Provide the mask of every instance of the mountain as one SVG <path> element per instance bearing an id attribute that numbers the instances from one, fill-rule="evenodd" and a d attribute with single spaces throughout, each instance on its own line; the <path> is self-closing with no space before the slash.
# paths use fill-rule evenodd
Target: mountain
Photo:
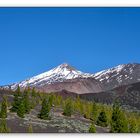
<path id="1" fill-rule="evenodd" d="M 3 88 L 15 90 L 18 86 L 18 84 L 21 88 L 25 88 L 29 86 L 31 87 L 35 87 L 37 90 L 47 92 L 59 92 L 63 90 L 67 90 L 67 91 L 76 93 L 80 94 L 89 93 L 96 93 L 108 91 L 117 87 L 119 87 L 123 85 L 127 85 L 139 82 L 140 80 L 140 64 L 134 63 L 118 65 L 118 66 L 93 74 L 81 72 L 82 71 L 77 70 L 71 66 L 66 63 L 64 63 L 48 71 L 33 77 L 17 83 L 1 87 Z"/>
<path id="2" fill-rule="evenodd" d="M 102 71 L 95 74 L 94 75 L 93 77 L 97 80 L 100 81 L 101 85 L 105 91 L 108 90 L 110 90 L 117 87 L 124 85 L 128 85 L 134 83 L 140 82 L 140 64 L 136 63 L 128 63 L 130 64 L 125 64 L 119 65 L 115 67 L 105 70 Z"/>
<path id="3" fill-rule="evenodd" d="M 16 83 L 12 85 L 11 84 L 11 89 L 13 89 L 17 88 L 18 85 L 22 88 L 29 86 L 32 87 L 42 87 L 42 86 L 51 84 L 56 83 L 63 82 L 70 79 L 81 78 L 87 78 L 91 76 L 91 75 L 87 73 L 83 73 L 83 72 L 77 70 L 66 63 L 62 64 L 54 68 L 53 69 L 38 75 L 33 77 L 20 82 Z"/>
<path id="4" fill-rule="evenodd" d="M 136 111 L 140 110 L 140 82 L 136 83 L 135 83 L 127 85 L 120 86 L 111 90 L 98 93 L 89 93 L 78 95 L 83 99 L 84 99 L 92 101 L 94 100 L 94 101 L 107 104 L 112 104 L 116 99 L 121 103 L 122 107 L 129 110 L 129 111 L 131 110 Z"/>
<path id="5" fill-rule="evenodd" d="M 55 68 L 51 70 L 41 74 L 17 83 L 11 85 L 3 86 L 6 88 L 11 88 L 9 89 L 15 90 L 18 86 L 18 85 L 22 88 L 26 88 L 27 86 L 31 87 L 35 87 L 36 89 L 37 90 L 45 92 L 54 92 L 58 91 L 67 90 L 72 92 L 79 93 L 93 92 L 97 92 L 102 91 L 102 89 L 99 84 L 98 81 L 93 78 L 93 74 L 85 73 L 82 72 L 77 70 L 66 63 L 64 63 Z"/>

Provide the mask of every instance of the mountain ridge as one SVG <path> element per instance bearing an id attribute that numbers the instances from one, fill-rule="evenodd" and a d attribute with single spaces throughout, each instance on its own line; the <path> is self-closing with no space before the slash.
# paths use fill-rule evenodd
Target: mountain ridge
<path id="1" fill-rule="evenodd" d="M 80 93 L 88 92 L 89 89 L 89 93 L 93 91 L 98 93 L 98 92 L 110 90 L 121 85 L 125 85 L 135 83 L 140 81 L 140 74 L 139 76 L 140 70 L 140 64 L 138 63 L 133 63 L 123 64 L 98 72 L 94 74 L 89 73 L 85 73 L 76 69 L 68 64 L 64 63 L 50 70 L 22 81 L 17 83 L 5 86 L 2 87 L 5 88 L 9 88 L 13 90 L 15 90 L 19 85 L 22 89 L 23 88 L 29 87 L 28 86 L 37 88 L 37 89 L 41 90 L 43 89 L 46 93 L 49 88 L 48 92 L 53 92 L 53 88 L 55 88 L 54 92 L 56 89 L 61 90 L 68 90 L 73 92 Z M 82 90 L 80 90 L 81 87 Z M 73 82 L 74 84 L 71 83 Z M 66 86 L 67 88 L 64 87 Z M 76 90 L 71 90 L 74 89 Z M 78 90 L 79 87 L 79 91 Z"/>

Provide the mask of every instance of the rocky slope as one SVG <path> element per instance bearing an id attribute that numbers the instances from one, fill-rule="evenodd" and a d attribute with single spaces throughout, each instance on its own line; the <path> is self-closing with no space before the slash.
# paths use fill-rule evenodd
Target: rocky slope
<path id="1" fill-rule="evenodd" d="M 96 80 L 100 81 L 101 84 L 104 89 L 104 91 L 114 89 L 112 88 L 118 87 L 122 85 L 128 85 L 133 83 L 140 82 L 140 64 L 134 63 L 130 64 L 125 64 L 119 65 L 110 69 L 104 70 L 93 75 L 95 76 L 93 76 Z"/>
<path id="2" fill-rule="evenodd" d="M 72 79 L 66 80 L 62 82 L 58 82 L 54 83 L 41 86 L 37 87 L 36 85 L 36 89 L 40 91 L 47 92 L 56 92 L 60 91 L 65 90 L 79 94 L 88 93 L 95 92 L 93 93 L 101 92 L 103 90 L 101 86 L 98 81 L 93 78 L 74 78 L 76 79 Z"/>
<path id="3" fill-rule="evenodd" d="M 65 63 L 60 65 L 59 66 L 54 68 L 54 69 L 51 70 L 38 75 L 25 80 L 24 81 L 18 82 L 14 84 L 10 85 L 11 89 L 16 89 L 18 85 L 22 88 L 25 87 L 29 86 L 32 87 L 42 87 L 42 86 L 51 84 L 56 83 L 63 82 L 67 80 L 79 78 L 87 78 L 92 76 L 91 74 L 85 73 L 82 72 L 77 70 L 69 65 Z"/>
<path id="4" fill-rule="evenodd" d="M 123 107 L 124 108 L 130 110 L 128 111 L 132 110 L 136 110 L 136 111 L 140 110 L 140 82 L 136 82 L 138 83 L 128 84 L 130 85 L 124 85 L 113 89 L 108 91 L 97 93 L 90 93 L 82 94 L 79 96 L 83 99 L 89 100 L 91 101 L 95 100 L 94 101 L 103 103 L 107 104 L 111 104 L 116 100 L 118 100 L 121 104 Z"/>

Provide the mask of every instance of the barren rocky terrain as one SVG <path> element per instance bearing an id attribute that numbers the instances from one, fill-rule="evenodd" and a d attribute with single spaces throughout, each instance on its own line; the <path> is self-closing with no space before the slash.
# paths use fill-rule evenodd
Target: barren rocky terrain
<path id="1" fill-rule="evenodd" d="M 51 119 L 49 120 L 42 120 L 37 117 L 38 112 L 40 109 L 40 107 L 38 106 L 29 113 L 31 114 L 28 114 L 24 117 L 26 118 L 20 118 L 14 113 L 9 112 L 6 121 L 7 119 L 7 125 L 9 129 L 10 127 L 10 132 L 15 133 L 27 133 L 28 131 L 29 125 L 31 124 L 33 128 L 33 132 L 38 133 L 76 133 L 88 133 L 88 130 L 91 122 L 89 121 L 91 120 L 86 119 L 78 114 L 72 115 L 71 117 L 67 117 L 62 115 L 62 109 L 59 108 L 55 109 L 53 108 L 51 111 Z M 96 127 L 97 133 L 107 133 L 110 131 L 108 130 L 110 129 L 97 126 Z"/>

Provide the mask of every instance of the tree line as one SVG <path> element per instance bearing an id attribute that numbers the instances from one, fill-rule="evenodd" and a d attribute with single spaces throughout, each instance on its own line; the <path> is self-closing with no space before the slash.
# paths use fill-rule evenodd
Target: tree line
<path id="1" fill-rule="evenodd" d="M 83 100 L 78 97 L 73 99 L 69 97 L 70 98 L 63 98 L 62 96 L 53 94 L 42 93 L 37 91 L 33 88 L 33 89 L 28 88 L 24 90 L 21 91 L 20 87 L 18 87 L 13 96 L 14 96 L 13 101 L 9 107 L 8 106 L 7 97 L 3 95 L 3 100 L 1 104 L 0 115 L 1 120 L 0 127 L 0 132 L 10 132 L 10 130 L 7 126 L 6 120 L 7 116 L 7 111 L 9 111 L 17 114 L 18 117 L 22 118 L 26 117 L 26 114 L 29 114 L 33 108 L 34 109 L 37 105 L 41 106 L 40 112 L 39 112 L 37 117 L 40 119 L 46 120 L 50 120 L 51 118 L 51 109 L 54 108 L 62 108 L 63 110 L 62 114 L 65 116 L 70 117 L 76 113 L 80 114 L 82 116 L 87 119 L 91 120 L 91 124 L 89 127 L 89 133 L 96 133 L 96 126 L 107 127 L 110 131 L 110 133 L 136 133 L 140 132 L 140 119 L 139 114 L 137 114 L 129 112 L 122 110 L 121 105 L 117 101 L 112 105 L 107 105 L 94 102 L 91 102 Z M 33 132 L 33 128 L 31 124 L 30 123 L 28 130 L 29 133 Z"/>

